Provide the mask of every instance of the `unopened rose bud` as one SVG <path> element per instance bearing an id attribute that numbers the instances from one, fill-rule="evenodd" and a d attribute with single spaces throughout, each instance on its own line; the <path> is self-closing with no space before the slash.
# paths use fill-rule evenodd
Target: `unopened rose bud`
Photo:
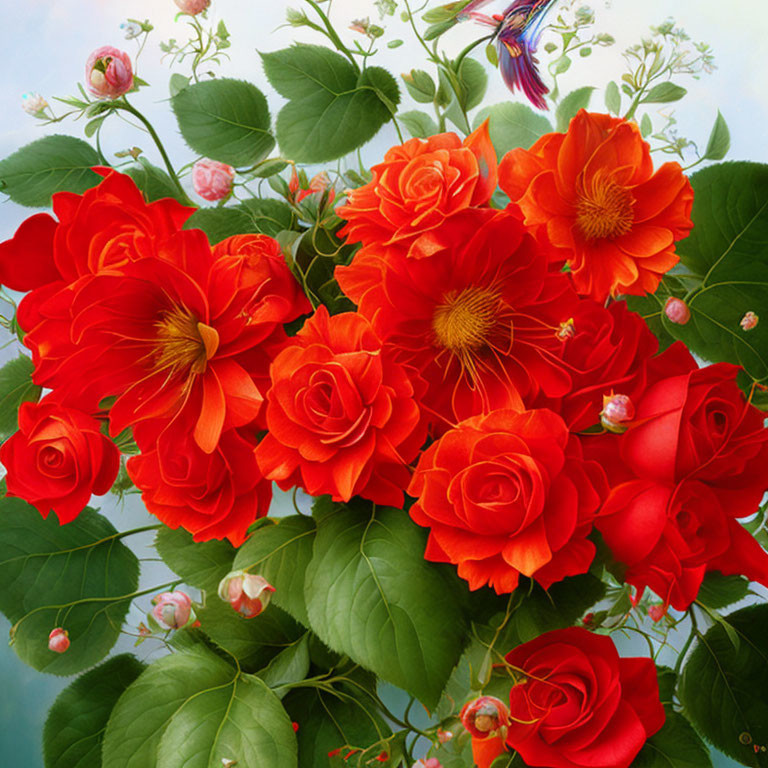
<path id="1" fill-rule="evenodd" d="M 194 614 L 190 597 L 182 592 L 176 591 L 159 594 L 152 601 L 153 605 L 152 616 L 162 628 L 169 630 L 181 629 L 197 620 Z"/>
<path id="2" fill-rule="evenodd" d="M 413 764 L 413 768 L 443 768 L 442 765 L 437 758 L 425 758 L 419 760 Z"/>
<path id="3" fill-rule="evenodd" d="M 482 696 L 465 704 L 460 713 L 460 718 L 464 726 L 474 737 L 482 739 L 508 725 L 509 721 L 509 712 L 507 706 L 500 700 L 494 697 Z"/>
<path id="4" fill-rule="evenodd" d="M 210 4 L 210 0 L 174 0 L 175 3 L 181 11 L 189 15 L 196 15 L 202 12 L 208 8 Z"/>
<path id="5" fill-rule="evenodd" d="M 70 645 L 68 633 L 65 629 L 59 627 L 52 630 L 49 635 L 48 647 L 52 651 L 60 654 L 66 652 Z"/>
<path id="6" fill-rule="evenodd" d="M 246 618 L 252 618 L 259 615 L 267 606 L 275 589 L 265 578 L 260 575 L 249 574 L 243 571 L 233 571 L 220 581 L 218 593 L 220 598 L 229 603 L 235 610 Z"/>
<path id="7" fill-rule="evenodd" d="M 217 201 L 226 198 L 231 192 L 236 170 L 230 165 L 209 159 L 204 159 L 195 163 L 192 174 L 193 185 L 196 193 L 201 197 L 210 201 Z"/>
<path id="8" fill-rule="evenodd" d="M 131 60 L 128 54 L 112 47 L 106 46 L 94 51 L 87 60 L 85 74 L 86 85 L 91 93 L 99 97 L 113 99 L 125 94 L 132 89 L 134 84 Z"/>
<path id="9" fill-rule="evenodd" d="M 612 394 L 603 397 L 603 409 L 600 414 L 602 425 L 609 431 L 620 434 L 626 431 L 635 414 L 635 407 L 631 400 L 628 396 L 620 394 Z"/>
<path id="10" fill-rule="evenodd" d="M 669 297 L 664 307 L 664 311 L 668 319 L 673 323 L 683 325 L 687 323 L 690 319 L 690 311 L 686 303 L 682 300 L 675 297 Z"/>
<path id="11" fill-rule="evenodd" d="M 27 113 L 34 116 L 40 114 L 49 106 L 46 100 L 38 93 L 26 93 L 22 95 L 22 109 Z"/>
<path id="12" fill-rule="evenodd" d="M 453 732 L 443 730 L 439 728 L 437 730 L 437 738 L 440 744 L 444 744 L 451 740 L 454 736 Z"/>
<path id="13" fill-rule="evenodd" d="M 370 24 L 369 18 L 354 20 L 350 25 L 350 30 L 357 32 L 361 34 L 367 35 Z"/>
<path id="14" fill-rule="evenodd" d="M 752 311 L 747 311 L 740 321 L 741 328 L 745 331 L 749 331 L 755 328 L 759 321 L 759 316 Z"/>
<path id="15" fill-rule="evenodd" d="M 661 604 L 657 604 L 649 607 L 648 612 L 649 617 L 655 622 L 661 621 L 666 614 L 668 610 L 668 606 Z"/>

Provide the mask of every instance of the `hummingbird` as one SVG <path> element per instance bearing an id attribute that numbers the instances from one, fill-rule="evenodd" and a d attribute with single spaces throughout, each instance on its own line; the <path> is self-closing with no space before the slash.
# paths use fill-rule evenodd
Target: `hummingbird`
<path id="1" fill-rule="evenodd" d="M 470 18 L 480 23 L 494 27 L 501 73 L 506 85 L 513 91 L 520 89 L 532 104 L 542 110 L 548 109 L 544 96 L 549 90 L 543 82 L 537 68 L 538 61 L 534 56 L 542 31 L 542 23 L 546 13 L 557 0 L 516 0 L 507 7 L 503 14 L 485 15 L 476 10 L 491 0 L 473 0 L 460 12 L 459 19 Z"/>

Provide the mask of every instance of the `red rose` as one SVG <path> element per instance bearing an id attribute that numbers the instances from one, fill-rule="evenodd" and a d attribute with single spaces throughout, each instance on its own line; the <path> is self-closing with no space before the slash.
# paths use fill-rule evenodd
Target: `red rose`
<path id="1" fill-rule="evenodd" d="M 430 387 L 421 401 L 425 408 L 444 422 L 439 429 L 477 414 L 503 408 L 521 409 L 541 392 L 554 399 L 565 395 L 573 385 L 567 367 L 560 358 L 564 345 L 557 335 L 560 326 L 572 316 L 578 300 L 565 274 L 549 272 L 546 257 L 513 215 L 480 208 L 450 221 L 443 230 L 454 246 L 427 259 L 413 260 L 375 249 L 359 251 L 351 265 L 336 269 L 336 276 L 344 292 L 359 304 L 359 312 L 370 319 L 380 337 L 398 349 L 399 358 L 418 369 Z"/>
<path id="2" fill-rule="evenodd" d="M 665 720 L 665 712 L 660 700 L 656 670 L 653 661 L 647 658 L 620 658 L 610 637 L 593 634 L 582 628 L 568 628 L 549 632 L 516 648 L 505 657 L 513 676 L 520 680 L 510 691 L 510 724 L 507 734 L 507 745 L 519 753 L 527 765 L 545 768 L 628 768 L 646 740 L 661 728 Z"/>
<path id="3" fill-rule="evenodd" d="M 735 520 L 727 514 L 715 492 L 701 481 L 686 481 L 675 487 L 663 486 L 648 480 L 634 480 L 620 485 L 613 489 L 601 512 L 596 524 L 616 560 L 629 566 L 623 579 L 636 587 L 635 602 L 641 598 L 645 588 L 651 588 L 666 604 L 685 611 L 696 598 L 706 571 L 717 570 L 726 574 L 742 574 L 753 580 L 768 585 L 768 556 L 753 537 Z"/>
<path id="4" fill-rule="evenodd" d="M 578 438 L 570 434 L 561 418 L 549 410 L 525 412 L 499 411 L 469 419 L 447 432 L 423 453 L 407 492 L 419 498 L 409 511 L 415 523 L 431 528 L 425 556 L 428 560 L 458 564 L 458 574 L 468 582 L 471 590 L 489 584 L 500 594 L 515 590 L 520 574 L 534 578 L 546 588 L 563 577 L 587 572 L 596 548 L 587 538 L 597 511 L 608 489 L 599 465 L 582 459 Z"/>
<path id="5" fill-rule="evenodd" d="M 669 375 L 648 388 L 636 405 L 636 425 L 622 437 L 621 454 L 624 462 L 637 477 L 672 486 L 685 479 L 697 479 L 715 490 L 729 515 L 735 518 L 748 516 L 756 511 L 768 486 L 764 469 L 768 461 L 768 430 L 764 425 L 765 414 L 747 402 L 736 382 L 739 367 L 723 363 L 699 368 L 687 352 L 670 349 L 658 360 L 674 361 L 675 356 L 688 362 L 686 372 L 669 371 Z"/>
<path id="6" fill-rule="evenodd" d="M 641 316 L 628 310 L 625 302 L 614 302 L 607 309 L 593 300 L 583 300 L 577 305 L 571 318 L 563 324 L 559 332 L 562 345 L 561 357 L 572 378 L 572 390 L 559 400 L 538 399 L 537 406 L 551 408 L 561 415 L 572 431 L 581 431 L 599 423 L 604 397 L 613 394 L 622 394 L 634 401 L 644 388 L 646 381 L 646 361 L 657 353 L 658 342 Z"/>
<path id="7" fill-rule="evenodd" d="M 92 494 L 101 495 L 108 491 L 116 478 L 119 467 L 119 450 L 100 430 L 100 423 L 90 415 L 76 409 L 65 407 L 47 397 L 38 404 L 24 403 L 19 410 L 19 431 L 13 434 L 0 448 L 0 460 L 7 470 L 7 494 L 21 498 L 36 507 L 44 518 L 52 510 L 56 512 L 61 524 L 72 522 L 87 504 Z"/>
<path id="8" fill-rule="evenodd" d="M 414 258 L 426 257 L 451 245 L 451 239 L 441 227 L 448 218 L 470 207 L 485 205 L 495 190 L 497 182 L 497 167 L 495 151 L 491 145 L 487 122 L 462 142 L 454 133 L 443 133 L 424 140 L 413 139 L 388 151 L 383 162 L 372 168 L 373 180 L 350 193 L 348 203 L 338 209 L 337 214 L 349 222 L 338 234 L 348 237 L 351 242 L 362 242 L 364 246 L 388 247 Z"/>
<path id="9" fill-rule="evenodd" d="M 262 476 L 255 458 L 256 443 L 249 430 L 229 429 L 222 433 L 213 452 L 205 453 L 193 438 L 195 412 L 186 408 L 173 422 L 154 420 L 141 424 L 134 429 L 134 436 L 142 454 L 130 458 L 126 464 L 129 476 L 142 493 L 142 499 L 148 511 L 172 528 L 182 527 L 191 533 L 196 541 L 228 538 L 235 547 L 241 545 L 247 536 L 248 527 L 258 518 L 268 513 L 272 495 L 271 483 Z"/>
<path id="10" fill-rule="evenodd" d="M 414 396 L 413 384 L 404 367 L 394 362 L 365 318 L 352 312 L 329 317 L 326 307 L 320 306 L 289 345 L 276 358 L 271 366 L 272 387 L 268 393 L 266 417 L 269 432 L 257 449 L 259 464 L 264 474 L 285 489 L 299 485 L 312 495 L 331 494 L 336 501 L 347 501 L 355 494 L 382 504 L 402 506 L 403 491 L 411 475 L 406 464 L 414 458 L 424 440 L 425 432 Z"/>

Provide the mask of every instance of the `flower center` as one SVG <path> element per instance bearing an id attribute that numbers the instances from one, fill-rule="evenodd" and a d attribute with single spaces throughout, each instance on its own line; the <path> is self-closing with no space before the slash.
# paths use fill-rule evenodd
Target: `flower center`
<path id="1" fill-rule="evenodd" d="M 169 377 L 187 373 L 198 374 L 204 372 L 208 361 L 215 354 L 220 340 L 217 331 L 204 323 L 199 322 L 189 311 L 182 307 L 174 306 L 174 308 L 164 314 L 163 319 L 156 323 L 157 330 L 154 363 L 155 372 L 167 371 Z"/>
<path id="2" fill-rule="evenodd" d="M 477 287 L 469 287 L 460 292 L 450 292 L 443 297 L 444 303 L 437 307 L 433 317 L 432 326 L 439 345 L 455 353 L 460 354 L 479 349 L 486 344 L 490 333 L 496 324 L 500 298 L 497 292 L 487 288 Z"/>
<path id="3" fill-rule="evenodd" d="M 634 218 L 633 207 L 633 198 L 630 190 L 599 173 L 595 173 L 589 188 L 584 188 L 577 201 L 577 223 L 584 237 L 589 240 L 614 238 L 627 233 L 631 230 Z"/>

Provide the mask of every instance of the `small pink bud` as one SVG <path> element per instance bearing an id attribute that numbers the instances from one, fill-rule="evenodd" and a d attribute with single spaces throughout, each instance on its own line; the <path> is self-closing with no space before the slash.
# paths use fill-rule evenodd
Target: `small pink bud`
<path id="1" fill-rule="evenodd" d="M 443 730 L 439 728 L 437 730 L 437 736 L 439 743 L 444 744 L 451 740 L 454 736 L 453 732 Z"/>
<path id="2" fill-rule="evenodd" d="M 28 114 L 35 116 L 40 115 L 49 106 L 46 100 L 38 93 L 25 93 L 22 97 L 22 109 Z"/>
<path id="3" fill-rule="evenodd" d="M 210 0 L 174 0 L 175 3 L 180 10 L 185 13 L 191 15 L 196 15 L 207 9 L 210 4 Z"/>
<path id="4" fill-rule="evenodd" d="M 443 768 L 442 765 L 437 758 L 423 758 L 414 763 L 413 768 Z"/>
<path id="5" fill-rule="evenodd" d="M 325 190 L 329 188 L 331 183 L 327 173 L 321 172 L 313 177 L 310 181 L 307 189 L 301 189 L 298 191 L 297 202 L 301 202 L 306 197 L 314 193 L 318 193 L 322 194 Z M 329 204 L 332 203 L 335 197 L 335 190 L 331 189 L 329 193 Z"/>
<path id="6" fill-rule="evenodd" d="M 366 18 L 362 19 L 353 20 L 349 28 L 350 30 L 366 35 L 370 26 L 370 18 Z"/>
<path id="7" fill-rule="evenodd" d="M 59 627 L 52 630 L 49 635 L 48 647 L 52 651 L 59 654 L 66 652 L 70 646 L 70 642 L 68 632 L 62 628 Z"/>
<path id="8" fill-rule="evenodd" d="M 187 594 L 179 591 L 158 594 L 152 601 L 153 605 L 152 615 L 162 628 L 172 630 L 183 628 L 195 619 L 190 598 Z"/>
<path id="9" fill-rule="evenodd" d="M 243 571 L 233 571 L 220 581 L 218 593 L 221 599 L 226 601 L 238 612 L 246 618 L 252 618 L 258 616 L 267 606 L 275 589 L 262 575 L 249 574 Z"/>
<path id="10" fill-rule="evenodd" d="M 594 618 L 594 613 L 590 612 L 585 615 L 582 619 L 582 623 L 585 627 L 589 627 L 592 625 Z"/>
<path id="11" fill-rule="evenodd" d="M 196 193 L 201 197 L 210 201 L 216 201 L 224 199 L 230 194 L 235 176 L 235 170 L 232 166 L 210 159 L 204 159 L 195 163 L 192 174 L 193 185 Z"/>
<path id="12" fill-rule="evenodd" d="M 86 85 L 91 93 L 99 97 L 113 99 L 125 94 L 132 89 L 134 84 L 131 60 L 128 54 L 112 47 L 106 46 L 94 51 L 87 60 L 85 74 Z"/>
<path id="13" fill-rule="evenodd" d="M 649 617 L 655 622 L 661 621 L 666 614 L 668 610 L 668 606 L 661 604 L 657 604 L 649 607 L 648 612 Z"/>
<path id="14" fill-rule="evenodd" d="M 747 311 L 740 321 L 740 326 L 744 331 L 748 331 L 754 329 L 757 325 L 759 321 L 759 316 L 752 311 Z"/>
<path id="15" fill-rule="evenodd" d="M 612 394 L 603 397 L 603 409 L 600 414 L 602 425 L 608 430 L 620 434 L 626 431 L 635 414 L 635 407 L 631 400 L 628 396 L 621 394 Z"/>
<path id="16" fill-rule="evenodd" d="M 690 311 L 686 303 L 681 299 L 674 297 L 669 297 L 664 307 L 664 311 L 668 319 L 673 323 L 683 325 L 687 323 L 690 319 Z"/>
<path id="17" fill-rule="evenodd" d="M 465 728 L 474 736 L 481 739 L 509 724 L 509 712 L 507 706 L 497 698 L 489 696 L 482 696 L 465 704 L 460 713 L 460 718 Z"/>

